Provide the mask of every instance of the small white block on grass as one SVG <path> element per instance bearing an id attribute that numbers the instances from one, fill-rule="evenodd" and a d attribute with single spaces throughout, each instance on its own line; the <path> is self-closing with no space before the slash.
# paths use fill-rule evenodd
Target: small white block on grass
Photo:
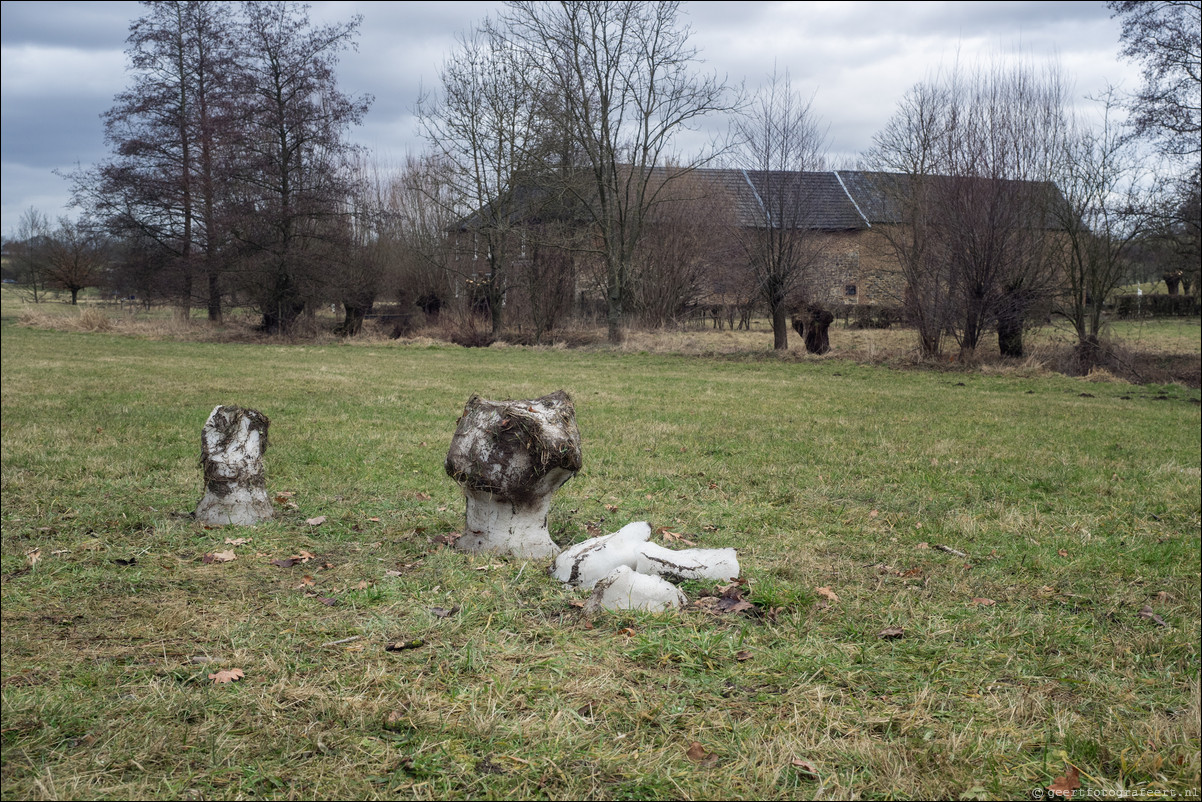
<path id="1" fill-rule="evenodd" d="M 584 607 L 585 613 L 593 613 L 602 610 L 622 610 L 627 609 L 657 612 L 684 607 L 687 601 L 683 593 L 672 584 L 658 577 L 639 573 L 622 564 L 598 582 Z"/>
<path id="2" fill-rule="evenodd" d="M 600 536 L 584 541 L 564 551 L 554 560 L 550 572 L 553 577 L 567 584 L 585 589 L 592 588 L 619 566 L 634 568 L 639 558 L 639 547 L 645 545 L 651 535 L 650 525 L 646 522 L 630 523 L 614 534 Z"/>

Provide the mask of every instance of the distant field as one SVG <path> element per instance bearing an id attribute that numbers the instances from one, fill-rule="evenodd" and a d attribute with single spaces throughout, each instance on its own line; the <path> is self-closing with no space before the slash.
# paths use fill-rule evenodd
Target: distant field
<path id="1" fill-rule="evenodd" d="M 635 334 L 624 350 L 496 347 L 472 350 L 426 342 L 227 344 L 18 327 L 5 304 L 0 359 L 3 798 L 688 798 L 1018 798 L 1076 774 L 1080 788 L 1197 799 L 1200 773 L 1202 426 L 1198 389 L 1069 378 L 1019 366 L 953 373 L 813 358 L 778 359 L 653 353 Z M 574 396 L 584 445 L 584 470 L 558 493 L 549 524 L 561 544 L 642 519 L 704 546 L 738 548 L 754 613 L 714 615 L 697 604 L 679 615 L 607 614 L 588 619 L 541 565 L 457 554 L 437 540 L 462 526 L 463 500 L 441 466 L 456 419 L 469 395 L 528 398 L 562 388 Z M 269 491 L 286 491 L 275 521 L 253 529 L 205 530 L 184 517 L 200 497 L 199 429 L 216 403 L 250 405 L 270 415 Z M 1187 340 L 1191 321 L 1144 328 L 1141 336 Z M 208 675 L 236 667 L 246 678 L 215 685 Z M 862 348 L 875 348 L 894 332 L 863 332 Z M 204 554 L 234 550 L 233 562 L 204 562 Z M 714 584 L 685 586 L 695 604 Z M 309 555 L 288 568 L 270 561 Z M 397 640 L 422 645 L 387 652 Z"/>

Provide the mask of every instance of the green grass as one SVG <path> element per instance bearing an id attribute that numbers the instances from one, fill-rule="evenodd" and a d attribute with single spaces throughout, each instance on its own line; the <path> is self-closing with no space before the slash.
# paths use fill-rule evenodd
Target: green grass
<path id="1" fill-rule="evenodd" d="M 34 330 L 4 323 L 2 334 L 2 773 L 4 798 L 1016 798 L 1077 766 L 1083 787 L 1196 799 L 1199 785 L 1200 423 L 1198 390 L 1021 375 L 895 370 L 834 360 L 731 359 L 632 353 L 398 345 L 230 345 Z M 562 388 L 573 394 L 584 444 L 584 470 L 556 495 L 550 530 L 564 544 L 643 519 L 709 547 L 736 546 L 759 616 L 713 615 L 696 606 L 677 615 L 607 614 L 588 621 L 541 565 L 457 554 L 433 540 L 462 526 L 463 499 L 441 466 L 456 419 L 469 395 L 527 398 Z M 257 407 L 271 418 L 268 489 L 296 493 L 273 522 L 251 529 L 205 530 L 184 517 L 200 497 L 199 428 L 218 402 Z M 694 740 L 719 757 L 711 766 L 685 756 Z M 244 680 L 215 686 L 208 674 L 237 666 Z M 304 551 L 316 557 L 286 570 L 268 562 Z M 204 564 L 201 555 L 229 547 L 236 561 Z M 386 652 L 387 643 L 416 639 L 421 647 Z M 877 637 L 888 626 L 904 627 L 902 639 Z M 712 585 L 687 584 L 693 602 Z M 1167 625 L 1139 616 L 1145 604 Z M 445 619 L 430 609 L 462 607 Z"/>

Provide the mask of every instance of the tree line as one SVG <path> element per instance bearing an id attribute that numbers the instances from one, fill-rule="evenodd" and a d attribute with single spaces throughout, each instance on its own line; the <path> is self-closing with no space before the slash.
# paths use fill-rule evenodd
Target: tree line
<path id="1" fill-rule="evenodd" d="M 384 301 L 400 320 L 451 313 L 485 340 L 518 326 L 536 341 L 582 311 L 603 319 L 613 343 L 630 322 L 664 326 L 717 293 L 730 305 L 767 310 L 777 348 L 787 347 L 789 312 L 812 321 L 823 312 L 811 281 L 824 255 L 813 209 L 793 175 L 827 169 L 825 126 L 784 72 L 749 96 L 702 69 L 677 2 L 512 2 L 462 36 L 439 70 L 439 89 L 416 100 L 416 112 L 428 149 L 398 165 L 382 164 L 348 138 L 370 108 L 370 97 L 348 97 L 336 85 L 337 58 L 355 43 L 360 20 L 315 26 L 302 4 L 189 1 L 146 3 L 127 40 L 130 82 L 103 119 L 110 158 L 69 175 L 82 220 L 61 220 L 55 231 L 35 209 L 24 215 L 8 254 L 32 293 L 52 284 L 72 291 L 104 281 L 112 292 L 174 305 L 183 315 L 200 306 L 215 323 L 232 307 L 254 309 L 265 332 L 290 332 L 305 314 L 324 304 L 342 305 L 344 333 L 355 334 Z M 862 161 L 903 224 L 882 229 L 905 287 L 897 300 L 927 356 L 939 354 L 950 337 L 968 355 L 994 330 L 1003 354 L 1021 355 L 1023 329 L 1035 317 L 1057 313 L 1071 322 L 1084 350 L 1098 347 L 1105 303 L 1141 260 L 1160 263 L 1166 279 L 1198 292 L 1198 3 L 1115 2 L 1125 56 L 1144 65 L 1144 84 L 1135 95 L 1106 94 L 1097 119 L 1074 118 L 1067 78 L 1052 65 L 954 67 L 911 88 Z M 727 165 L 778 177 L 761 187 L 758 225 L 735 226 L 729 200 L 704 190 L 697 169 Z M 733 120 L 730 137 L 688 156 L 683 137 L 715 115 Z"/>

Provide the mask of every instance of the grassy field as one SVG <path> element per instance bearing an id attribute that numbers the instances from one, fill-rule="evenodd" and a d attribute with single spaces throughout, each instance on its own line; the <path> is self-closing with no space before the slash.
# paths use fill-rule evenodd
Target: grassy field
<path id="1" fill-rule="evenodd" d="M 1081 788 L 1198 799 L 1200 767 L 1200 409 L 1197 389 L 1075 379 L 1014 369 L 975 373 L 902 370 L 832 359 L 741 358 L 561 349 L 468 349 L 432 344 L 301 345 L 205 343 L 23 328 L 5 318 L 2 334 L 2 794 L 4 798 L 1014 798 L 1076 776 Z M 692 606 L 678 615 L 581 614 L 582 594 L 564 590 L 537 564 L 461 555 L 439 542 L 462 525 L 463 499 L 441 466 L 457 416 L 468 396 L 529 397 L 564 388 L 576 399 L 585 468 L 557 494 L 550 529 L 565 544 L 642 519 L 704 546 L 739 548 L 751 614 L 713 613 L 713 582 L 685 585 Z M 186 517 L 200 496 L 199 429 L 216 403 L 254 406 L 272 418 L 268 489 L 281 497 L 276 521 L 251 529 L 204 530 Z M 216 684 L 209 675 L 238 668 L 242 680 Z"/>

